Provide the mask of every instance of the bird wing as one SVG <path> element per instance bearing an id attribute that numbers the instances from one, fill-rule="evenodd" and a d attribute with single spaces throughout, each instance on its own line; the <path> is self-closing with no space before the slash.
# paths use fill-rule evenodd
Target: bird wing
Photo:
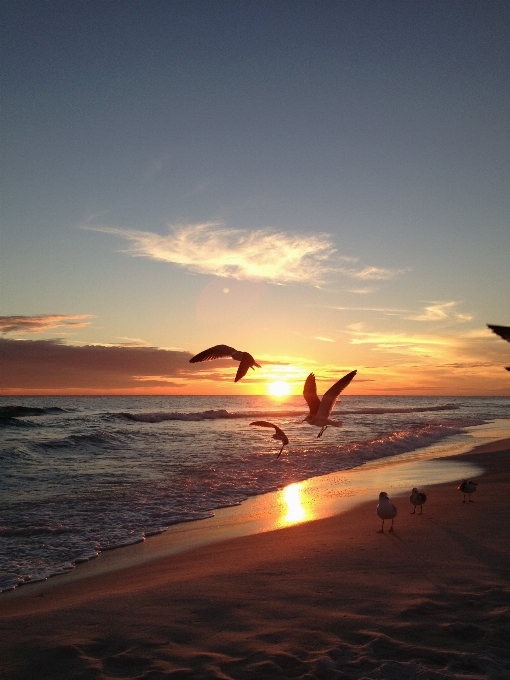
<path id="1" fill-rule="evenodd" d="M 346 375 L 331 387 L 327 391 L 324 395 L 320 404 L 319 413 L 321 417 L 328 418 L 333 408 L 339 395 L 349 384 L 356 374 L 356 370 Z"/>
<path id="2" fill-rule="evenodd" d="M 505 340 L 510 342 L 510 327 L 495 325 L 487 324 L 490 329 L 495 333 Z"/>
<path id="3" fill-rule="evenodd" d="M 264 427 L 279 429 L 274 424 L 267 421 L 255 421 L 251 423 L 250 424 L 250 425 L 254 425 Z"/>
<path id="4" fill-rule="evenodd" d="M 256 421 L 249 424 L 263 427 L 274 428 L 275 432 L 284 443 L 284 444 L 288 444 L 289 440 L 283 431 L 277 426 L 267 421 Z"/>
<path id="5" fill-rule="evenodd" d="M 320 400 L 317 395 L 315 375 L 312 372 L 306 379 L 303 391 L 303 395 L 308 405 L 310 412 L 310 416 L 315 416 L 320 406 Z"/>
<path id="6" fill-rule="evenodd" d="M 255 365 L 260 367 L 255 361 L 251 354 L 246 352 L 242 352 L 242 358 L 239 365 L 234 382 L 237 382 L 245 376 L 249 368 Z"/>
<path id="7" fill-rule="evenodd" d="M 217 345 L 201 352 L 193 357 L 189 361 L 190 363 L 194 363 L 212 360 L 220 358 L 231 357 L 236 350 L 234 348 L 224 345 Z"/>

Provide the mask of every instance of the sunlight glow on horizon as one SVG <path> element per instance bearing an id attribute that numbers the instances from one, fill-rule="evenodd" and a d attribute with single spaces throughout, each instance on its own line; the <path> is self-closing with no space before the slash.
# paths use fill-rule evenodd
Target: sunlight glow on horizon
<path id="1" fill-rule="evenodd" d="M 283 381 L 273 381 L 268 386 L 268 392 L 271 396 L 276 397 L 281 397 L 288 396 L 291 392 L 291 388 L 289 384 Z"/>

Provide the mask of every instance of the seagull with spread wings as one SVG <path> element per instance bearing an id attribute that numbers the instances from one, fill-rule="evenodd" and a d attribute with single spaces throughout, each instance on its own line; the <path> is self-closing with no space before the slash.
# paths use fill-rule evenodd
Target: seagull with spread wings
<path id="1" fill-rule="evenodd" d="M 265 421 L 256 421 L 249 424 L 252 425 L 259 426 L 263 427 L 274 428 L 275 433 L 271 438 L 282 441 L 282 445 L 280 450 L 276 458 L 279 458 L 283 450 L 284 446 L 288 445 L 289 441 L 287 437 L 283 431 L 278 427 L 272 423 Z"/>
<path id="2" fill-rule="evenodd" d="M 237 382 L 246 375 L 249 368 L 260 367 L 252 355 L 247 352 L 237 350 L 226 345 L 217 345 L 201 352 L 190 359 L 190 363 L 195 363 L 229 357 L 240 362 L 234 382 Z"/>
<path id="3" fill-rule="evenodd" d="M 340 393 L 346 388 L 357 373 L 355 370 L 346 375 L 327 390 L 322 399 L 317 396 L 317 392 L 315 376 L 312 372 L 307 378 L 304 386 L 303 395 L 309 407 L 309 415 L 302 421 L 321 428 L 317 438 L 321 437 L 328 426 L 341 427 L 343 423 L 339 421 L 334 421 L 329 418 Z"/>

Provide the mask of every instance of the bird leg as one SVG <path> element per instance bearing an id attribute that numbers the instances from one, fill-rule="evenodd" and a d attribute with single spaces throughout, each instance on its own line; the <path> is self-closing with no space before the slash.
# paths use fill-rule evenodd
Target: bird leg
<path id="1" fill-rule="evenodd" d="M 423 505 L 419 507 L 421 507 L 420 515 L 421 514 L 423 513 Z"/>
<path id="2" fill-rule="evenodd" d="M 389 533 L 394 533 L 393 525 L 393 521 L 394 521 L 392 518 L 392 523 L 390 529 L 389 528 Z"/>
<path id="3" fill-rule="evenodd" d="M 409 514 L 415 514 L 416 510 L 416 506 L 415 504 L 413 512 Z"/>
<path id="4" fill-rule="evenodd" d="M 283 444 L 277 456 L 277 458 L 279 458 L 282 452 L 285 445 L 286 444 Z"/>
<path id="5" fill-rule="evenodd" d="M 382 521 L 382 525 L 381 530 L 380 530 L 376 533 L 384 533 L 384 518 Z"/>
<path id="6" fill-rule="evenodd" d="M 464 498 L 463 503 L 466 503 L 465 495 L 464 493 L 463 498 Z"/>
<path id="7" fill-rule="evenodd" d="M 472 503 L 475 501 L 471 500 L 470 495 L 469 493 L 469 501 L 467 502 L 472 502 Z"/>
<path id="8" fill-rule="evenodd" d="M 320 432 L 317 437 L 318 438 L 322 437 L 323 433 L 327 428 L 327 426 L 323 426 L 325 427 L 322 427 Z"/>

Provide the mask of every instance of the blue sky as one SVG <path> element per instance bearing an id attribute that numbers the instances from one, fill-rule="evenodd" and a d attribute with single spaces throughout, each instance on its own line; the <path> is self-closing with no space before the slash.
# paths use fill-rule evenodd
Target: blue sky
<path id="1" fill-rule="evenodd" d="M 510 98 L 508 73 L 510 6 L 507 2 L 321 1 L 55 2 L 18 2 L 4 3 L 2 25 L 2 203 L 0 320 L 10 377 L 0 387 L 6 393 L 60 388 L 48 375 L 38 380 L 41 347 L 73 351 L 78 355 L 88 345 L 109 347 L 113 374 L 120 348 L 136 355 L 137 373 L 112 376 L 112 390 L 205 393 L 263 392 L 273 378 L 288 381 L 297 393 L 310 369 L 327 381 L 357 367 L 359 374 L 350 389 L 353 393 L 508 394 L 509 346 L 486 329 L 486 323 L 509 324 Z M 235 361 L 189 365 L 187 357 L 220 342 L 252 353 L 265 367 L 234 387 Z M 104 390 L 108 381 L 83 380 L 84 372 L 61 383 L 62 390 Z M 139 365 L 148 347 L 161 350 L 169 365 Z M 21 379 L 11 354 L 22 341 L 27 375 Z"/>

